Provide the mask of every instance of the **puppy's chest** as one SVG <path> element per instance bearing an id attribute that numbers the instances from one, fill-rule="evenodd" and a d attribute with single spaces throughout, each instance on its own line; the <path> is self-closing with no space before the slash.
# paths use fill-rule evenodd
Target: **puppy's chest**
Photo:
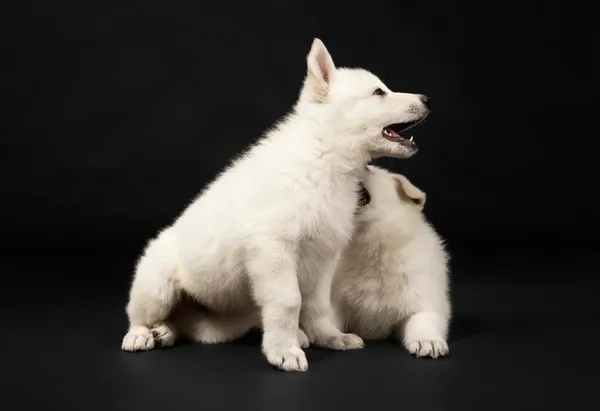
<path id="1" fill-rule="evenodd" d="M 305 223 L 307 231 L 312 240 L 318 241 L 322 240 L 328 242 L 335 243 L 338 247 L 347 244 L 351 238 L 354 231 L 355 223 L 355 215 L 359 198 L 356 188 L 357 184 L 351 185 L 349 184 L 330 191 L 316 191 L 311 202 L 312 206 L 308 208 L 305 218 Z"/>
<path id="2" fill-rule="evenodd" d="M 352 265 L 340 279 L 342 291 L 347 302 L 364 312 L 369 312 L 373 314 L 400 315 L 404 311 L 403 302 L 411 298 L 406 294 L 410 292 L 409 279 L 404 270 L 401 263 L 397 261 L 391 262 L 388 257 L 383 259 L 374 255 L 366 256 L 362 254 L 358 261 L 354 260 Z"/>
<path id="3" fill-rule="evenodd" d="M 358 300 L 362 302 L 365 306 L 397 306 L 399 301 L 403 296 L 408 286 L 407 279 L 402 271 L 397 270 L 394 276 L 388 275 L 367 276 L 362 282 L 359 278 L 354 285 L 354 291 Z"/>

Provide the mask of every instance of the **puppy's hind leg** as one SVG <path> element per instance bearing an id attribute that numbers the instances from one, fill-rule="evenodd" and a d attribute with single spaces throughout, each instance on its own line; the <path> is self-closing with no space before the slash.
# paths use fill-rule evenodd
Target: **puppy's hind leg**
<path id="1" fill-rule="evenodd" d="M 126 309 L 130 325 L 129 330 L 122 342 L 122 349 L 126 351 L 145 351 L 155 348 L 155 335 L 158 342 L 164 346 L 172 345 L 175 339 L 175 335 L 170 325 L 165 321 L 168 317 L 179 296 L 179 292 L 175 277 L 177 263 L 169 252 L 172 245 L 167 243 L 168 237 L 162 236 L 150 243 L 137 265 L 129 296 L 129 301 Z"/>
<path id="2" fill-rule="evenodd" d="M 301 316 L 301 325 L 311 341 L 319 346 L 335 350 L 350 350 L 361 349 L 365 346 L 363 340 L 355 334 L 345 333 L 340 330 L 345 327 L 339 313 L 333 309 L 331 299 L 331 286 L 337 260 L 333 259 L 324 259 L 317 264 L 306 264 L 300 278 L 303 297 Z"/>

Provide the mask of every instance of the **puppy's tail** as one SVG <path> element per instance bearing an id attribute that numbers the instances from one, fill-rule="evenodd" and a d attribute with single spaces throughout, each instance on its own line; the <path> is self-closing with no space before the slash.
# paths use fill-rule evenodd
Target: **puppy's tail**
<path id="1" fill-rule="evenodd" d="M 241 337 L 247 333 L 254 327 L 258 326 L 259 320 L 254 313 L 250 313 L 235 315 L 219 315 L 211 312 L 207 309 L 193 302 L 188 298 L 184 298 L 185 302 L 180 305 L 171 317 L 171 321 L 181 335 L 194 342 L 198 342 L 206 344 L 212 344 L 229 342 Z"/>

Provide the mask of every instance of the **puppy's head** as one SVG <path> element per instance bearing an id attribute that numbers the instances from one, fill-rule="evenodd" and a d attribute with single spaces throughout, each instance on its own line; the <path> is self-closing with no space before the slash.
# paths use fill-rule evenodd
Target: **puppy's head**
<path id="1" fill-rule="evenodd" d="M 315 38 L 307 58 L 307 73 L 296 109 L 312 116 L 316 121 L 327 124 L 333 128 L 332 135 L 346 141 L 342 142 L 367 152 L 371 158 L 386 156 L 400 158 L 408 158 L 415 154 L 418 150 L 413 138 L 406 132 L 426 118 L 430 111 L 428 99 L 425 95 L 393 92 L 375 75 L 364 69 L 336 68 L 332 58 L 322 41 Z"/>
<path id="2" fill-rule="evenodd" d="M 412 219 L 412 216 L 417 217 L 423 210 L 426 200 L 426 193 L 411 183 L 409 179 L 403 175 L 390 172 L 375 166 L 369 166 L 363 183 L 364 189 L 361 189 L 360 198 L 358 206 L 359 219 L 374 220 L 397 220 L 408 221 Z M 368 202 L 363 201 L 368 198 Z"/>

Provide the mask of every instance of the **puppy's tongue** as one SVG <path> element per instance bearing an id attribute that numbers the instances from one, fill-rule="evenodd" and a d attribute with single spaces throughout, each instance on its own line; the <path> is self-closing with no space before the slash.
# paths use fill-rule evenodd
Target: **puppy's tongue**
<path id="1" fill-rule="evenodd" d="M 386 128 L 385 130 L 389 133 L 388 134 L 394 137 L 400 138 L 401 136 L 395 132 L 395 131 L 390 128 Z"/>

